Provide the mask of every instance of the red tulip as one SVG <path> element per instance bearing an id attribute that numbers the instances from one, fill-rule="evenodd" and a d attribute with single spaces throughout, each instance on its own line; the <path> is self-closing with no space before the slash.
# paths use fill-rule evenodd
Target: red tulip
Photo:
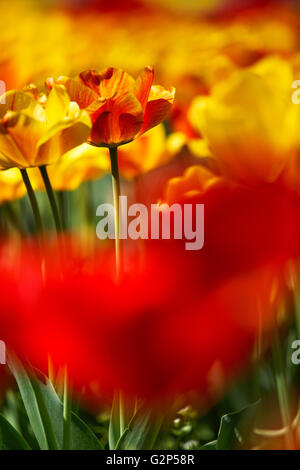
<path id="1" fill-rule="evenodd" d="M 154 72 L 152 67 L 146 67 L 136 80 L 124 71 L 114 68 L 108 68 L 100 73 L 90 70 L 81 73 L 77 79 L 73 79 L 66 77 L 61 77 L 55 82 L 65 86 L 72 100 L 77 102 L 80 107 L 88 112 L 92 120 L 91 142 L 99 146 L 117 146 L 131 141 L 140 135 L 162 122 L 167 116 L 174 100 L 175 88 L 166 89 L 157 85 L 153 86 Z M 53 81 L 48 79 L 48 85 L 52 87 Z"/>

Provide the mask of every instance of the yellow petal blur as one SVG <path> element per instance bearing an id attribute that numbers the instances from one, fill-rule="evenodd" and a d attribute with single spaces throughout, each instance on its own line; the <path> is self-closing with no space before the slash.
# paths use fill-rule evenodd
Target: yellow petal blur
<path id="1" fill-rule="evenodd" d="M 26 192 L 25 186 L 22 179 L 20 172 L 16 169 L 11 169 L 6 171 L 0 171 L 0 203 L 12 201 L 20 198 L 24 196 Z"/>
<path id="2" fill-rule="evenodd" d="M 48 173 L 54 190 L 59 191 L 72 191 L 78 188 L 83 182 L 97 179 L 110 171 L 110 164 L 106 149 L 93 147 L 88 144 L 83 144 L 66 153 L 58 160 L 53 164 L 48 166 Z M 30 169 L 29 174 L 33 185 L 36 190 L 45 190 L 44 184 L 41 178 L 39 171 L 35 169 Z"/>
<path id="3" fill-rule="evenodd" d="M 164 127 L 161 123 L 139 138 L 130 143 L 119 148 L 119 164 L 121 176 L 130 179 L 139 175 L 150 171 L 169 162 L 174 157 L 167 147 L 167 139 Z"/>
<path id="4" fill-rule="evenodd" d="M 192 123 L 202 134 L 207 141 L 213 155 L 219 162 L 224 172 L 231 177 L 250 183 L 269 182 L 276 180 L 289 160 L 299 147 L 300 109 L 291 102 L 291 86 L 293 79 L 293 72 L 291 64 L 284 60 L 274 57 L 269 57 L 252 68 L 241 70 L 232 75 L 225 81 L 220 83 L 214 88 L 210 97 L 200 97 L 195 99 L 190 111 L 190 118 Z"/>

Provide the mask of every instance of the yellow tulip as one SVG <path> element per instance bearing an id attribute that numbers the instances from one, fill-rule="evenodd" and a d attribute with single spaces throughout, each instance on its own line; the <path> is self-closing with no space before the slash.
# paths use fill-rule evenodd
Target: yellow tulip
<path id="1" fill-rule="evenodd" d="M 287 61 L 274 57 L 269 57 L 259 62 L 253 67 L 237 71 L 226 80 L 218 84 L 212 91 L 211 97 L 197 97 L 191 107 L 189 116 L 192 123 L 202 134 L 207 141 L 212 154 L 218 161 L 224 173 L 231 177 L 248 183 L 269 182 L 276 180 L 288 162 L 298 150 L 299 142 L 300 108 L 292 103 L 291 96 L 293 77 L 292 65 Z"/>
<path id="2" fill-rule="evenodd" d="M 71 102 L 66 90 L 61 86 L 54 86 L 48 96 L 38 99 L 34 87 L 30 87 L 23 91 L 12 90 L 5 94 L 6 104 L 0 105 L 0 168 L 5 169 L 16 167 L 21 169 L 29 167 L 40 166 L 55 162 L 66 152 L 84 142 L 89 135 L 91 126 L 89 116 L 85 112 L 80 110 L 76 103 Z"/>

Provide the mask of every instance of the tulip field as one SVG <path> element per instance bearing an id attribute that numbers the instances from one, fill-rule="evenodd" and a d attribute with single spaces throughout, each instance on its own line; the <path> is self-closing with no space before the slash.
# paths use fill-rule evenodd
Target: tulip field
<path id="1" fill-rule="evenodd" d="M 0 3 L 0 222 L 0 450 L 89 450 L 110 451 L 107 463 L 134 465 L 139 450 L 171 452 L 170 464 L 193 464 L 194 451 L 246 450 L 300 450 L 300 2 L 293 0 L 131 0 L 110 2 L 106 0 L 13 0 Z M 163 455 L 150 461 L 157 465 Z"/>

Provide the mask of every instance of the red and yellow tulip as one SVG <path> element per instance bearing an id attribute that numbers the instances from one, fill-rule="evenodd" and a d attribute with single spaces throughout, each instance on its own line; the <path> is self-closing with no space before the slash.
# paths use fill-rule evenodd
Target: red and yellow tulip
<path id="1" fill-rule="evenodd" d="M 151 67 L 146 67 L 136 80 L 121 70 L 113 68 L 109 68 L 100 73 L 90 70 L 81 73 L 77 79 L 61 77 L 55 82 L 65 86 L 72 100 L 77 102 L 80 108 L 88 112 L 92 121 L 92 127 L 90 139 L 94 145 L 101 146 L 115 147 L 129 142 L 159 124 L 167 117 L 174 99 L 175 92 L 174 88 L 166 89 L 160 86 L 153 86 L 154 72 Z M 49 86 L 52 87 L 52 81 L 48 81 Z"/>

